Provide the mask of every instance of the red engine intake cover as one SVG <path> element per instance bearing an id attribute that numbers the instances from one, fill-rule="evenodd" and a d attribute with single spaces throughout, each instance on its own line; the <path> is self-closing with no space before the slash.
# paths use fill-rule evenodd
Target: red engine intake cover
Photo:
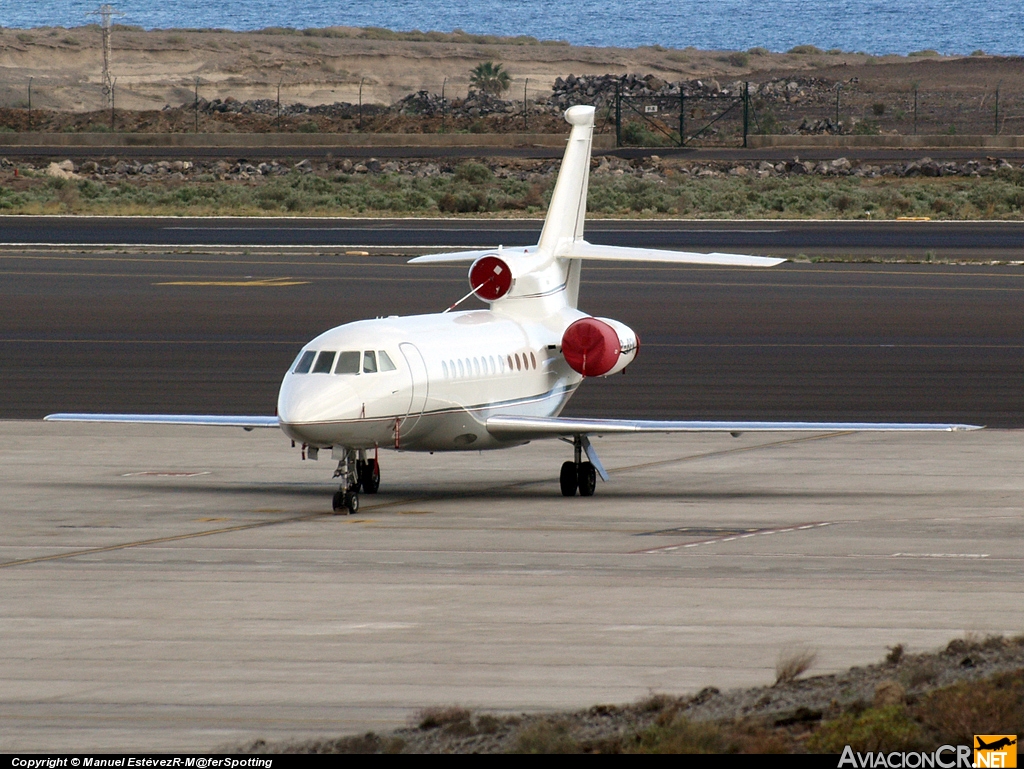
<path id="1" fill-rule="evenodd" d="M 506 295 L 512 287 L 513 279 L 512 273 L 506 262 L 494 255 L 486 255 L 476 260 L 472 265 L 469 272 L 470 285 L 477 297 L 485 301 L 494 301 Z"/>
<path id="2" fill-rule="evenodd" d="M 562 351 L 566 361 L 572 369 L 585 376 L 602 376 L 611 370 L 617 363 L 621 353 L 618 334 L 611 326 L 595 318 L 583 318 L 570 325 L 566 330 L 562 339 Z"/>

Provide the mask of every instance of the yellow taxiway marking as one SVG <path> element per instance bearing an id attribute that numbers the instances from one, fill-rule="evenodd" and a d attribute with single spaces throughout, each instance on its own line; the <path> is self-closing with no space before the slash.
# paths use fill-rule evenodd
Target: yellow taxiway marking
<path id="1" fill-rule="evenodd" d="M 155 285 L 188 286 L 218 286 L 241 287 L 278 287 L 304 285 L 312 281 L 294 280 L 287 278 L 275 278 L 240 280 L 213 280 L 173 281 L 152 283 Z"/>

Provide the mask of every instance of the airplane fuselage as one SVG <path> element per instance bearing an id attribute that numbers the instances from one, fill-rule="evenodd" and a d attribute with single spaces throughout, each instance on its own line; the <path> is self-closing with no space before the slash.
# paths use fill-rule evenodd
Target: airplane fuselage
<path id="1" fill-rule="evenodd" d="M 568 365 L 561 351 L 562 334 L 571 323 L 587 315 L 565 305 L 532 321 L 490 309 L 357 321 L 328 330 L 307 344 L 283 379 L 278 400 L 278 414 L 282 429 L 295 440 L 316 448 L 345 446 L 350 449 L 389 447 L 417 451 L 473 450 L 502 448 L 514 444 L 496 439 L 486 430 L 486 420 L 493 416 L 558 416 L 583 377 Z"/>

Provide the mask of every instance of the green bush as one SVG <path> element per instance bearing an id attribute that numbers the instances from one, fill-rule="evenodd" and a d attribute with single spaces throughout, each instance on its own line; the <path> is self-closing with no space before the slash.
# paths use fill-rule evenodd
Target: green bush
<path id="1" fill-rule="evenodd" d="M 819 55 L 823 53 L 823 51 L 814 45 L 798 45 L 790 49 L 788 53 L 792 54 L 813 55 Z"/>
<path id="2" fill-rule="evenodd" d="M 737 745 L 727 738 L 718 726 L 710 724 L 692 722 L 682 716 L 676 716 L 670 720 L 663 718 L 657 719 L 668 723 L 652 725 L 640 733 L 637 745 L 630 752 L 653 754 L 720 754 L 737 752 Z"/>
<path id="3" fill-rule="evenodd" d="M 749 63 L 750 57 L 748 53 L 742 52 L 732 52 L 727 58 L 728 63 L 736 67 L 746 67 Z"/>
<path id="4" fill-rule="evenodd" d="M 491 170 L 486 166 L 482 164 L 473 162 L 464 162 L 456 168 L 454 178 L 474 184 L 479 184 L 489 181 L 494 178 Z"/>
<path id="5" fill-rule="evenodd" d="M 859 714 L 847 713 L 821 726 L 807 741 L 807 750 L 817 753 L 841 753 L 848 744 L 855 752 L 885 752 L 897 750 L 912 750 L 924 747 L 920 727 L 910 716 L 904 705 L 892 705 L 880 708 L 870 708 Z"/>

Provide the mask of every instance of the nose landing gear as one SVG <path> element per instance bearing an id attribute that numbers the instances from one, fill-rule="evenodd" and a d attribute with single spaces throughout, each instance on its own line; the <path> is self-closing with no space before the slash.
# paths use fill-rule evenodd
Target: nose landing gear
<path id="1" fill-rule="evenodd" d="M 367 458 L 367 450 L 341 449 L 334 448 L 334 456 L 343 453 L 333 477 L 340 479 L 340 489 L 333 495 L 332 505 L 335 513 L 353 515 L 359 511 L 359 489 L 368 494 L 376 494 L 380 484 L 380 469 L 376 449 L 373 458 Z"/>
<path id="2" fill-rule="evenodd" d="M 586 440 L 586 448 L 589 456 L 592 450 L 585 436 L 577 436 L 573 439 L 574 453 L 574 461 L 564 462 L 561 468 L 559 481 L 562 495 L 568 497 L 575 496 L 578 489 L 580 496 L 591 497 L 595 492 L 598 469 L 591 461 L 582 461 Z M 604 472 L 600 474 L 607 480 Z"/>

